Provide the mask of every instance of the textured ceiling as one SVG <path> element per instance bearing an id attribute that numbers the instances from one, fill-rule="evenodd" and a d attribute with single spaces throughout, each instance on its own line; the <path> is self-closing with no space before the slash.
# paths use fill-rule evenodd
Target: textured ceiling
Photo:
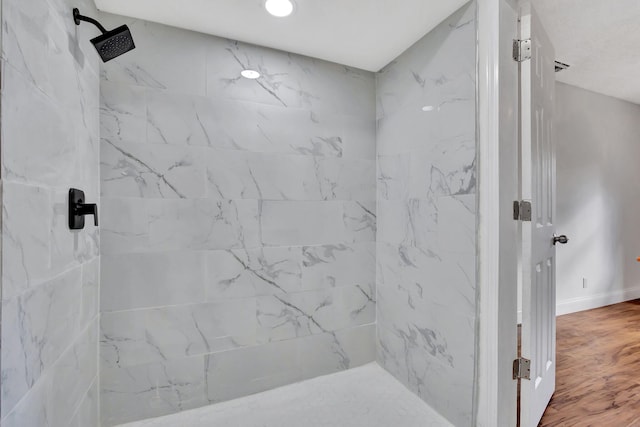
<path id="1" fill-rule="evenodd" d="M 557 60 L 571 65 L 571 68 L 556 74 L 557 80 L 589 90 L 640 104 L 640 0 L 533 0 L 533 4 L 554 44 Z"/>
<path id="2" fill-rule="evenodd" d="M 274 18 L 265 11 L 262 0 L 95 0 L 96 6 L 103 11 L 151 21 L 314 57 L 376 72 L 391 61 L 469 0 L 294 0 L 296 7 L 294 14 L 287 18 Z"/>

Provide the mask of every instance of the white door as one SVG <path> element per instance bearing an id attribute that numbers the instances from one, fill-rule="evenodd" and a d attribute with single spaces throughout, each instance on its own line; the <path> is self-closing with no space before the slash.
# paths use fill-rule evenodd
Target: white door
<path id="1" fill-rule="evenodd" d="M 522 221 L 521 281 L 522 285 L 522 357 L 531 360 L 530 380 L 521 380 L 521 427 L 537 427 L 555 389 L 556 347 L 555 301 L 556 297 L 555 279 L 556 257 L 554 242 L 555 226 L 555 151 L 553 132 L 555 71 L 554 66 L 554 49 L 534 9 L 529 5 L 524 5 L 521 14 L 521 40 L 531 39 L 531 59 L 521 62 L 521 199 L 531 202 L 531 222 Z"/>

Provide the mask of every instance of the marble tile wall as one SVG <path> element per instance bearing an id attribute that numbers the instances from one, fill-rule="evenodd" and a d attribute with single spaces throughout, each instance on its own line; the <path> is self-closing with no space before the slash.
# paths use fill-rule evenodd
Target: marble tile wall
<path id="1" fill-rule="evenodd" d="M 87 14 L 96 14 L 91 0 L 2 0 L 1 112 L 2 256 L 0 423 L 4 427 L 99 426 L 97 397 L 99 324 L 99 231 L 91 225 L 80 231 L 69 231 L 67 223 L 67 194 L 70 187 L 84 189 L 89 201 L 99 201 L 99 59 L 89 40 L 97 32 L 93 26 L 76 27 L 71 17 L 72 7 L 78 7 Z"/>
<path id="2" fill-rule="evenodd" d="M 376 212 L 375 75 L 335 64 L 135 20 L 103 15 L 106 24 L 129 23 L 138 49 L 101 67 L 101 197 L 103 226 L 101 240 L 101 405 L 103 426 L 161 415 L 234 398 L 373 361 L 375 356 L 375 256 Z M 263 77 L 255 82 L 239 77 L 245 67 L 259 70 Z"/>
<path id="3" fill-rule="evenodd" d="M 377 153 L 378 157 L 377 188 L 377 358 L 379 363 L 456 426 L 471 426 L 475 358 L 476 266 L 476 120 L 475 102 L 476 50 L 476 2 L 470 2 L 377 74 Z"/>

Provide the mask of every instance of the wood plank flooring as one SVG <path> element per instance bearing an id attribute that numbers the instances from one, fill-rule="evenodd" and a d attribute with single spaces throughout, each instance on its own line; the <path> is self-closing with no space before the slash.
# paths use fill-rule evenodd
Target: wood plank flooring
<path id="1" fill-rule="evenodd" d="M 640 299 L 593 310 L 561 316 L 557 317 L 557 372 L 556 391 L 540 423 L 540 427 L 557 426 L 640 427 Z"/>

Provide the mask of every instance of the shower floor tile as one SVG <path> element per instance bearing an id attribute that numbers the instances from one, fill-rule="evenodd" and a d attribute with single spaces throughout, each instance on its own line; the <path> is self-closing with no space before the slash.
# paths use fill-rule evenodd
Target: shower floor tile
<path id="1" fill-rule="evenodd" d="M 258 394 L 171 415 L 127 424 L 120 427 L 306 427 L 448 427 L 452 425 L 375 363 L 362 367 L 294 384 Z"/>

